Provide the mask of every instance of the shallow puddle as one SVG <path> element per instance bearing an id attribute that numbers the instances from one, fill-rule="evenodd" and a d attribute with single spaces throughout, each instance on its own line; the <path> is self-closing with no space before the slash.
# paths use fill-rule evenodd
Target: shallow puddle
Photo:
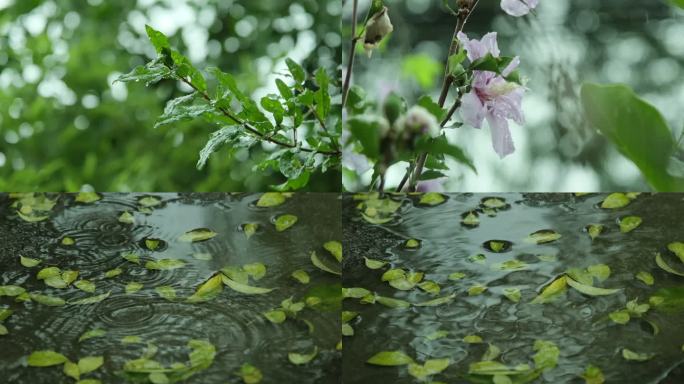
<path id="1" fill-rule="evenodd" d="M 340 277 L 313 266 L 310 254 L 315 251 L 321 261 L 335 268 L 336 259 L 323 247 L 326 242 L 341 240 L 339 197 L 331 194 L 296 194 L 271 207 L 257 207 L 260 195 L 232 194 L 107 194 L 94 196 L 67 194 L 48 195 L 46 201 L 26 196 L 0 194 L 0 286 L 19 286 L 26 293 L 8 292 L 0 298 L 0 311 L 13 311 L 2 323 L 8 333 L 0 337 L 0 373 L 4 383 L 67 383 L 76 381 L 64 374 L 62 364 L 46 367 L 31 366 L 28 356 L 37 351 L 52 350 L 75 362 L 85 357 L 103 357 L 103 364 L 91 372 L 82 366 L 80 379 L 100 379 L 103 383 L 128 382 L 161 382 L 183 378 L 188 383 L 245 382 L 261 375 L 263 382 L 335 383 L 340 375 Z M 62 274 L 52 278 L 37 279 L 38 272 L 48 267 L 59 267 Z M 209 278 L 228 275 L 229 284 L 209 287 Z M 65 271 L 78 271 L 78 277 L 64 277 Z M 241 373 L 244 363 L 259 369 L 259 374 L 248 368 Z M 77 304 L 83 298 L 94 298 L 92 303 Z M 274 288 L 266 293 L 253 289 Z M 197 292 L 203 286 L 207 292 Z"/>
<path id="2" fill-rule="evenodd" d="M 591 364 L 601 371 L 606 383 L 680 383 L 684 381 L 684 346 L 683 277 L 664 270 L 656 264 L 656 254 L 677 273 L 684 273 L 684 264 L 667 245 L 684 240 L 684 199 L 678 194 L 605 195 L 535 194 L 505 194 L 499 195 L 455 194 L 440 196 L 391 196 L 396 205 L 380 201 L 372 195 L 346 195 L 343 204 L 343 223 L 346 253 L 343 286 L 368 290 L 346 290 L 343 306 L 350 336 L 344 337 L 343 375 L 345 383 L 524 383 L 584 383 L 582 376 L 596 375 L 596 370 L 585 371 Z M 601 207 L 626 205 L 618 209 Z"/>

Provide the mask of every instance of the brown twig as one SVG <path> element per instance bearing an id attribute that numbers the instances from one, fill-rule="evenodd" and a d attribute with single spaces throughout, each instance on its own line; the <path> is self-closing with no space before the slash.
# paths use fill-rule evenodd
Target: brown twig
<path id="1" fill-rule="evenodd" d="M 357 20 L 358 4 L 358 0 L 353 0 L 352 27 L 352 36 L 351 45 L 348 58 L 348 65 L 344 83 L 343 82 L 342 104 L 342 108 L 345 108 L 349 93 L 350 90 L 351 80 L 354 65 L 356 46 L 358 41 L 358 37 L 356 36 L 357 28 Z"/>

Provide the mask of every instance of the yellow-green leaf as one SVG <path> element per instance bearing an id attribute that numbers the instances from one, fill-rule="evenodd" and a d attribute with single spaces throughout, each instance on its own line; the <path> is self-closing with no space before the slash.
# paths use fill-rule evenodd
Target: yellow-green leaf
<path id="1" fill-rule="evenodd" d="M 125 287 L 125 292 L 128 294 L 134 293 L 139 291 L 143 288 L 143 284 L 142 284 L 138 282 L 129 282 Z"/>
<path id="2" fill-rule="evenodd" d="M 161 297 L 167 300 L 172 301 L 177 297 L 175 289 L 171 286 L 159 286 L 155 288 L 155 292 Z"/>
<path id="3" fill-rule="evenodd" d="M 439 193 L 433 192 L 429 192 L 431 193 L 426 193 L 422 195 L 421 199 L 419 200 L 419 204 L 423 205 L 434 206 L 444 203 L 446 201 L 446 197 L 443 195 Z"/>
<path id="4" fill-rule="evenodd" d="M 668 250 L 672 251 L 684 264 L 684 243 L 680 242 L 674 242 L 669 244 L 668 245 Z"/>
<path id="5" fill-rule="evenodd" d="M 632 231 L 641 225 L 642 221 L 641 217 L 635 216 L 627 216 L 620 219 L 619 222 L 620 229 L 622 233 L 627 233 Z"/>
<path id="6" fill-rule="evenodd" d="M 194 303 L 207 301 L 213 299 L 221 293 L 223 289 L 222 275 L 221 273 L 217 273 L 197 288 L 196 292 L 186 300 L 189 302 L 193 302 Z"/>
<path id="7" fill-rule="evenodd" d="M 613 193 L 606 197 L 606 199 L 601 203 L 601 208 L 608 209 L 615 209 L 622 208 L 628 205 L 632 201 L 623 193 Z"/>
<path id="8" fill-rule="evenodd" d="M 638 353 L 626 348 L 623 348 L 622 353 L 623 358 L 626 360 L 634 361 L 638 361 L 640 362 L 649 360 L 655 356 L 655 354 L 651 353 Z"/>
<path id="9" fill-rule="evenodd" d="M 97 201 L 101 199 L 102 198 L 98 193 L 94 192 L 81 192 L 79 193 L 78 193 L 75 199 L 76 202 L 85 203 L 92 203 Z"/>
<path id="10" fill-rule="evenodd" d="M 590 286 L 581 283 L 576 281 L 571 278 L 567 278 L 567 284 L 578 291 L 584 294 L 591 296 L 601 296 L 614 294 L 620 291 L 620 289 L 608 289 Z"/>
<path id="11" fill-rule="evenodd" d="M 316 356 L 318 352 L 318 348 L 314 346 L 314 350 L 310 353 L 306 354 L 302 354 L 293 352 L 288 352 L 288 358 L 291 363 L 297 365 L 301 365 L 306 364 L 313 360 Z"/>
<path id="12" fill-rule="evenodd" d="M 684 273 L 680 272 L 677 271 L 665 262 L 660 253 L 656 253 L 655 258 L 656 264 L 662 269 L 667 272 L 680 276 L 684 277 Z"/>
<path id="13" fill-rule="evenodd" d="M 261 382 L 263 376 L 260 370 L 254 366 L 248 363 L 244 363 L 240 369 L 239 375 L 242 379 L 245 384 L 257 384 Z"/>
<path id="14" fill-rule="evenodd" d="M 94 329 L 84 333 L 79 337 L 78 341 L 81 342 L 89 339 L 94 338 L 105 336 L 107 332 L 105 330 L 101 329 Z"/>
<path id="15" fill-rule="evenodd" d="M 40 264 L 41 260 L 20 256 L 20 262 L 22 266 L 29 268 L 34 267 Z"/>
<path id="16" fill-rule="evenodd" d="M 277 206 L 282 204 L 286 201 L 286 197 L 283 193 L 275 192 L 267 192 L 262 195 L 257 202 L 257 207 L 272 207 Z"/>
<path id="17" fill-rule="evenodd" d="M 265 294 L 270 292 L 274 290 L 273 288 L 266 288 L 256 287 L 245 284 L 240 283 L 230 278 L 224 274 L 221 274 L 222 282 L 230 288 L 240 293 L 247 294 Z"/>
<path id="18" fill-rule="evenodd" d="M 293 272 L 292 272 L 291 276 L 299 282 L 303 284 L 308 284 L 310 281 L 310 277 L 306 271 L 300 269 Z"/>
<path id="19" fill-rule="evenodd" d="M 648 272 L 644 271 L 641 271 L 637 273 L 635 277 L 639 280 L 643 282 L 647 285 L 651 286 L 655 283 L 654 278 L 652 274 Z"/>
<path id="20" fill-rule="evenodd" d="M 531 302 L 535 304 L 538 303 L 546 303 L 552 300 L 567 290 L 567 280 L 570 280 L 565 276 L 561 276 L 555 280 L 543 289 L 541 293 Z"/>
<path id="21" fill-rule="evenodd" d="M 130 212 L 129 211 L 125 211 L 119 216 L 118 221 L 125 224 L 135 224 L 135 219 L 134 215 Z"/>
<path id="22" fill-rule="evenodd" d="M 341 275 L 341 272 L 334 270 L 326 265 L 320 260 L 315 251 L 312 251 L 310 258 L 313 265 L 322 270 L 329 273 L 337 275 Z"/>
<path id="23" fill-rule="evenodd" d="M 57 365 L 62 364 L 68 361 L 66 357 L 60 353 L 50 350 L 43 350 L 34 352 L 28 357 L 27 362 L 29 366 L 38 367 L 45 367 Z"/>
<path id="24" fill-rule="evenodd" d="M 285 214 L 277 217 L 274 223 L 277 231 L 280 232 L 284 231 L 289 228 L 293 226 L 298 220 L 297 216 L 289 214 Z"/>
<path id="25" fill-rule="evenodd" d="M 341 262 L 343 257 L 342 246 L 341 242 L 335 241 L 329 241 L 324 244 L 324 249 L 325 249 L 333 255 L 338 262 Z"/>
<path id="26" fill-rule="evenodd" d="M 94 292 L 96 288 L 95 284 L 88 280 L 79 280 L 74 283 L 74 286 L 79 289 L 85 292 L 92 293 Z"/>
<path id="27" fill-rule="evenodd" d="M 398 366 L 407 365 L 413 363 L 413 359 L 411 357 L 400 351 L 383 351 L 376 354 L 369 358 L 366 362 L 369 364 L 384 366 Z"/>
<path id="28" fill-rule="evenodd" d="M 86 374 L 90 372 L 95 371 L 103 365 L 104 360 L 102 356 L 89 356 L 91 357 L 86 357 L 79 360 L 78 365 L 79 371 L 80 369 L 81 374 Z"/>
<path id="29" fill-rule="evenodd" d="M 199 228 L 186 232 L 177 239 L 182 242 L 199 242 L 209 240 L 217 235 L 217 233 L 207 228 Z"/>

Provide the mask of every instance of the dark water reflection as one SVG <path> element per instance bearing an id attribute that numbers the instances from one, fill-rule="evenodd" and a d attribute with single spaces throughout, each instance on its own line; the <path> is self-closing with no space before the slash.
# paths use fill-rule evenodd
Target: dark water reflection
<path id="1" fill-rule="evenodd" d="M 282 205 L 271 208 L 257 208 L 254 204 L 260 195 L 198 194 L 156 194 L 163 201 L 148 214 L 139 213 L 138 200 L 143 194 L 105 194 L 103 200 L 90 204 L 76 204 L 72 195 L 60 195 L 49 220 L 36 223 L 25 222 L 17 217 L 8 195 L 0 195 L 0 285 L 20 285 L 30 291 L 37 291 L 69 300 L 93 295 L 72 288 L 54 290 L 35 278 L 36 272 L 47 265 L 80 271 L 80 278 L 89 279 L 97 285 L 96 294 L 111 291 L 111 296 L 98 304 L 49 307 L 34 302 L 18 303 L 11 297 L 0 297 L 0 306 L 13 309 L 15 313 L 3 322 L 10 334 L 0 337 L 0 381 L 15 383 L 72 383 L 61 371 L 61 367 L 43 368 L 27 367 L 25 357 L 35 350 L 54 349 L 74 360 L 87 356 L 104 356 L 104 367 L 86 377 L 99 379 L 106 383 L 125 382 L 118 374 L 126 361 L 140 357 L 147 341 L 160 348 L 155 359 L 165 364 L 187 361 L 189 339 L 205 339 L 216 346 L 216 358 L 212 366 L 185 381 L 189 383 L 213 383 L 242 382 L 236 373 L 243 363 L 250 363 L 262 370 L 264 383 L 334 383 L 339 381 L 341 353 L 336 350 L 340 326 L 338 309 L 304 309 L 295 320 L 289 319 L 280 324 L 271 324 L 261 313 L 280 307 L 281 300 L 291 297 L 300 302 L 313 287 L 339 287 L 339 279 L 314 267 L 309 259 L 310 251 L 324 252 L 322 243 L 341 239 L 340 204 L 337 196 L 330 194 L 296 194 Z M 268 295 L 244 295 L 226 288 L 215 300 L 196 304 L 164 300 L 153 288 L 166 285 L 174 287 L 179 298 L 190 296 L 200 284 L 221 268 L 258 262 L 266 264 L 267 274 L 255 285 L 279 288 Z M 179 259 L 186 261 L 185 268 L 155 271 L 123 260 L 121 253 L 138 253 L 142 260 Z M 179 235 L 196 228 L 209 228 L 218 233 L 214 239 L 196 243 L 178 242 Z M 316 345 L 319 354 L 310 364 L 295 366 L 288 361 L 288 352 L 309 353 Z M 286 213 L 296 215 L 300 220 L 286 231 L 277 232 L 272 223 L 273 217 Z M 79 335 L 94 328 L 106 329 L 106 336 L 78 342 Z M 304 269 L 312 277 L 309 284 L 300 284 L 289 275 L 296 269 Z M 19 255 L 43 260 L 40 266 L 28 269 L 19 263 Z M 162 239 L 166 244 L 153 252 L 144 247 L 145 238 Z M 249 239 L 241 229 L 243 223 L 259 223 L 259 230 Z M 136 225 L 120 223 L 118 217 L 124 211 L 134 212 Z M 123 290 L 126 284 L 134 281 L 143 284 L 142 290 L 128 294 Z M 124 336 L 140 336 L 143 344 L 121 344 Z M 104 272 L 121 267 L 124 273 L 114 278 L 104 278 Z M 65 236 L 73 238 L 76 244 L 67 247 L 60 243 Z M 197 253 L 212 255 L 211 260 L 200 260 L 192 256 Z M 307 320 L 315 328 L 310 334 Z"/>
<path id="2" fill-rule="evenodd" d="M 343 283 L 344 287 L 362 287 L 382 295 L 417 303 L 431 299 L 431 295 L 418 289 L 399 291 L 380 281 L 381 274 L 390 267 L 425 272 L 425 278 L 441 285 L 441 296 L 453 293 L 457 296 L 453 303 L 432 307 L 412 307 L 408 309 L 390 309 L 379 304 L 364 305 L 353 299 L 345 299 L 343 309 L 361 313 L 352 323 L 356 335 L 344 338 L 343 370 L 346 384 L 378 382 L 407 383 L 419 382 L 408 375 L 406 367 L 380 367 L 364 364 L 369 357 L 382 350 L 401 350 L 421 362 L 431 358 L 451 358 L 451 366 L 432 380 L 453 383 L 464 383 L 469 364 L 480 360 L 489 342 L 501 348 L 503 362 L 510 365 L 531 363 L 533 341 L 540 339 L 552 341 L 561 349 L 557 368 L 546 371 L 539 383 L 584 383 L 579 377 L 589 363 L 601 367 L 607 383 L 680 383 L 684 381 L 682 368 L 684 336 L 681 327 L 684 315 L 651 310 L 644 318 L 658 324 L 661 333 L 654 336 L 648 323 L 636 318 L 626 325 L 618 325 L 608 319 L 608 314 L 624 307 L 626 302 L 635 298 L 645 303 L 658 289 L 683 285 L 684 279 L 660 270 L 654 262 L 655 251 L 667 253 L 666 244 L 684 239 L 684 224 L 680 221 L 684 210 L 684 196 L 675 194 L 641 195 L 624 209 L 600 210 L 599 205 L 606 195 L 577 196 L 566 194 L 528 195 L 514 194 L 498 195 L 511 205 L 510 209 L 497 212 L 494 218 L 481 213 L 479 226 L 470 229 L 460 224 L 462 214 L 478 207 L 484 195 L 452 194 L 446 203 L 435 207 L 418 206 L 416 198 L 402 197 L 401 219 L 381 226 L 366 224 L 356 208 L 358 201 L 347 195 L 343 204 L 343 224 L 347 254 Z M 612 274 L 600 287 L 623 288 L 618 294 L 591 298 L 571 289 L 563 300 L 543 305 L 530 304 L 542 287 L 570 268 L 584 268 L 599 263 L 609 264 Z M 557 241 L 539 245 L 525 241 L 530 233 L 551 228 L 563 236 Z M 616 220 L 627 215 L 639 215 L 644 223 L 631 233 L 621 233 Z M 653 359 L 641 363 L 623 360 L 620 350 L 625 347 L 637 351 L 657 354 Z M 512 242 L 511 250 L 496 254 L 482 246 L 490 240 L 503 240 Z M 390 261 L 390 266 L 375 271 L 365 268 L 363 256 Z M 528 267 L 520 271 L 500 270 L 495 266 L 512 259 L 524 261 Z M 593 242 L 583 228 L 589 224 L 603 224 L 606 230 Z M 523 295 L 519 303 L 505 299 L 503 288 L 518 287 Z M 638 271 L 649 271 L 655 278 L 655 284 L 649 287 L 634 277 Z M 483 295 L 469 296 L 467 289 L 476 284 L 486 285 L 488 289 Z M 473 333 L 482 336 L 484 344 L 468 345 L 462 338 Z M 406 250 L 403 244 L 410 238 L 420 239 L 422 246 L 417 250 Z M 447 337 L 432 341 L 425 337 L 439 330 L 449 332 Z M 449 281 L 449 273 L 463 271 L 467 277 L 458 281 Z M 480 264 L 469 257 L 478 254 L 486 255 L 486 261 Z"/>

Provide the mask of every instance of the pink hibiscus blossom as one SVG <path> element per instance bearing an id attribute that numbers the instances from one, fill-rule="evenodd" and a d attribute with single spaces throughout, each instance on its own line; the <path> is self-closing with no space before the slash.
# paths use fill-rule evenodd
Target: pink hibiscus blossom
<path id="1" fill-rule="evenodd" d="M 525 89 L 517 83 L 508 82 L 505 78 L 519 65 L 520 61 L 516 56 L 502 73 L 503 76 L 487 71 L 475 71 L 471 91 L 462 97 L 461 115 L 465 123 L 479 129 L 486 118 L 489 125 L 494 149 L 502 159 L 515 151 L 514 145 L 508 123 L 509 118 L 519 124 L 524 124 L 524 118 L 521 106 Z M 483 57 L 490 53 L 495 57 L 499 57 L 500 53 L 496 40 L 497 34 L 494 32 L 486 34 L 481 40 L 469 40 L 465 34 L 459 33 L 458 38 L 466 51 L 470 61 L 474 61 Z"/>
<path id="2" fill-rule="evenodd" d="M 501 0 L 501 8 L 507 13 L 512 16 L 518 17 L 526 15 L 538 6 L 540 0 Z"/>

